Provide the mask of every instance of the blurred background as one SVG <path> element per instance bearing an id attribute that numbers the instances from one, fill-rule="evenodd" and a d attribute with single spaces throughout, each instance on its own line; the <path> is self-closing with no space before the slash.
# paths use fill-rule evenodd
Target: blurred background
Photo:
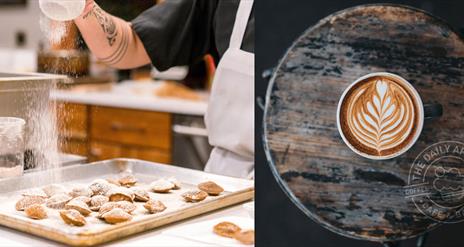
<path id="1" fill-rule="evenodd" d="M 381 246 L 382 244 L 350 239 L 336 234 L 324 228 L 311 220 L 293 204 L 281 190 L 272 175 L 264 154 L 261 140 L 262 136 L 262 111 L 256 106 L 256 174 L 257 193 L 256 198 L 257 209 L 256 216 L 257 242 L 262 246 L 311 246 L 324 247 L 328 246 L 361 247 Z M 261 73 L 265 70 L 276 66 L 278 61 L 297 38 L 307 29 L 323 18 L 335 12 L 357 5 L 371 3 L 380 3 L 376 1 L 334 0 L 317 1 L 278 0 L 257 1 L 257 4 L 256 45 L 256 95 L 263 99 L 267 89 L 268 82 L 261 77 Z M 464 1 L 454 0 L 387 1 L 381 3 L 392 3 L 410 5 L 427 11 L 447 21 L 464 36 Z M 441 226 L 430 233 L 425 246 L 432 247 L 452 247 L 464 246 L 464 239 L 460 237 L 464 223 Z M 401 243 L 402 247 L 416 246 L 416 240 L 412 239 Z"/>
<path id="2" fill-rule="evenodd" d="M 99 62 L 90 54 L 73 22 L 55 22 L 48 19 L 40 12 L 38 0 L 0 0 L 0 70 L 18 73 L 29 72 L 40 72 L 69 75 L 70 79 L 57 85 L 50 95 L 53 104 L 57 106 L 57 115 L 59 128 L 60 150 L 63 154 L 76 155 L 89 161 L 95 161 L 119 157 L 126 157 L 184 166 L 188 164 L 189 168 L 202 169 L 208 158 L 211 148 L 208 143 L 203 119 L 215 66 L 215 60 L 208 55 L 190 67 L 176 67 L 162 73 L 151 66 L 146 66 L 131 70 L 119 70 L 113 69 Z M 103 9 L 112 14 L 129 21 L 145 10 L 161 2 L 156 0 L 95 0 Z M 26 157 L 26 168 L 34 168 L 33 161 L 34 157 Z M 26 152 L 26 156 L 39 156 L 34 151 Z"/>

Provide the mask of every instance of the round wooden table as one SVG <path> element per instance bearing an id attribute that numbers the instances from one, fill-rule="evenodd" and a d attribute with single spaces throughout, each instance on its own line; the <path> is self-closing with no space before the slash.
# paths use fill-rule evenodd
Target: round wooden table
<path id="1" fill-rule="evenodd" d="M 322 20 L 298 38 L 280 62 L 271 79 L 265 104 L 264 127 L 264 143 L 270 166 L 277 180 L 294 203 L 310 218 L 334 232 L 353 238 L 385 242 L 409 238 L 422 234 L 440 224 L 420 213 L 411 201 L 405 198 L 404 188 L 407 184 L 409 171 L 417 155 L 426 147 L 436 142 L 448 140 L 464 141 L 464 43 L 462 38 L 443 21 L 423 11 L 405 6 L 393 5 L 363 5 L 338 12 Z M 425 122 L 424 129 L 417 143 L 406 153 L 396 158 L 382 161 L 376 161 L 364 158 L 356 154 L 345 145 L 337 130 L 336 121 L 337 104 L 345 88 L 356 79 L 368 73 L 381 71 L 395 73 L 406 79 L 417 89 L 424 103 L 441 103 L 445 112 L 441 118 Z"/>

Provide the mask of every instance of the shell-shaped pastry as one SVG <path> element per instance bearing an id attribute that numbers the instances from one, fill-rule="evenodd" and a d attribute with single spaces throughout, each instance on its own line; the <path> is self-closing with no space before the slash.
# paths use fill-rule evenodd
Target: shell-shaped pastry
<path id="1" fill-rule="evenodd" d="M 131 215 L 123 210 L 124 209 L 117 208 L 115 208 L 103 214 L 102 217 L 107 223 L 111 224 L 115 224 L 127 221 L 132 219 L 132 215 Z"/>
<path id="2" fill-rule="evenodd" d="M 206 181 L 208 182 L 204 182 L 197 185 L 198 189 L 199 189 L 206 192 L 209 195 L 216 196 L 220 194 L 220 193 L 224 191 L 224 189 L 220 186 L 214 182 L 210 181 Z"/>
<path id="3" fill-rule="evenodd" d="M 134 175 L 130 174 L 128 175 L 126 175 L 120 178 L 119 179 L 118 181 L 121 186 L 130 187 L 134 186 L 137 182 L 137 180 Z"/>
<path id="4" fill-rule="evenodd" d="M 63 194 L 58 194 L 54 195 L 48 199 L 47 198 L 46 205 L 48 207 L 54 209 L 63 209 L 68 202 L 73 198 L 67 194 L 61 193 Z"/>
<path id="5" fill-rule="evenodd" d="M 77 210 L 71 209 L 69 210 L 64 210 L 60 211 L 60 216 L 66 224 L 77 226 L 84 226 L 86 223 L 85 217 L 81 215 Z"/>
<path id="6" fill-rule="evenodd" d="M 208 195 L 206 192 L 199 190 L 197 191 L 190 191 L 186 192 L 181 195 L 187 203 L 188 202 L 199 202 L 205 199 Z"/>
<path id="7" fill-rule="evenodd" d="M 92 197 L 93 193 L 93 191 L 89 188 L 85 186 L 81 186 L 73 188 L 71 192 L 68 194 L 74 198 L 81 196 Z"/>
<path id="8" fill-rule="evenodd" d="M 91 197 L 83 196 L 79 196 L 77 197 L 76 197 L 72 200 L 78 200 L 83 202 L 88 205 L 90 205 Z"/>
<path id="9" fill-rule="evenodd" d="M 241 228 L 235 224 L 227 221 L 226 221 L 216 224 L 213 228 L 213 232 L 216 234 L 224 237 L 233 238 L 235 234 L 241 231 Z"/>
<path id="10" fill-rule="evenodd" d="M 109 198 L 105 196 L 101 195 L 96 195 L 91 198 L 90 205 L 90 209 L 93 211 L 97 211 L 101 209 L 99 208 L 105 204 L 105 203 L 109 202 Z"/>
<path id="11" fill-rule="evenodd" d="M 46 209 L 43 205 L 39 204 L 33 204 L 25 209 L 25 213 L 28 217 L 33 219 L 40 220 L 46 218 L 47 218 L 47 214 Z"/>
<path id="12" fill-rule="evenodd" d="M 89 187 L 92 191 L 94 196 L 95 195 L 104 195 L 114 186 L 107 181 L 103 179 L 95 179 L 90 185 Z"/>
<path id="13" fill-rule="evenodd" d="M 158 193 L 166 193 L 168 192 L 175 187 L 175 185 L 169 181 L 165 179 L 158 179 L 150 184 L 150 189 L 155 192 Z"/>
<path id="14" fill-rule="evenodd" d="M 136 209 L 136 206 L 132 203 L 125 201 L 120 201 L 116 202 L 110 202 L 106 203 L 100 207 L 99 212 L 99 217 L 101 218 L 103 214 L 115 208 L 119 208 L 130 214 L 131 213 Z"/>
<path id="15" fill-rule="evenodd" d="M 124 201 L 133 202 L 134 198 L 135 197 L 133 191 L 129 189 L 124 187 L 120 187 L 112 189 L 107 193 L 107 194 L 109 198 L 109 201 Z"/>
<path id="16" fill-rule="evenodd" d="M 153 214 L 157 213 L 162 212 L 167 208 L 161 201 L 157 200 L 149 200 L 144 204 L 144 208 L 150 213 Z"/>
<path id="17" fill-rule="evenodd" d="M 148 192 L 144 189 L 139 187 L 132 187 L 131 190 L 133 191 L 134 195 L 134 200 L 136 201 L 145 202 L 149 200 L 150 200 L 150 196 Z"/>
<path id="18" fill-rule="evenodd" d="M 84 201 L 80 200 L 73 199 L 65 205 L 65 209 L 69 209 L 67 210 L 73 209 L 77 211 L 84 216 L 88 216 L 91 212 L 90 208 L 88 206 Z"/>
<path id="19" fill-rule="evenodd" d="M 18 211 L 23 211 L 28 207 L 34 204 L 41 204 L 45 203 L 45 198 L 38 196 L 23 196 L 15 205 L 15 209 Z"/>

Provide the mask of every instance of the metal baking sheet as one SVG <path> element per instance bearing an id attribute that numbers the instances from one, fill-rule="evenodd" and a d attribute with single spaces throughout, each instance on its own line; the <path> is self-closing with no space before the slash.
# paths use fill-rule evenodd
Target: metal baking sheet
<path id="1" fill-rule="evenodd" d="M 254 195 L 254 181 L 222 176 L 189 169 L 132 159 L 114 159 L 99 162 L 56 169 L 54 172 L 44 171 L 27 174 L 21 177 L 0 180 L 0 224 L 11 228 L 74 246 L 89 246 L 117 239 L 161 226 L 252 199 Z M 174 177 L 182 183 L 182 188 L 165 194 L 150 193 L 151 197 L 161 201 L 168 207 L 164 212 L 152 215 L 146 213 L 141 203 L 137 203 L 137 208 L 131 221 L 113 225 L 109 225 L 94 217 L 86 217 L 87 223 L 84 227 L 77 227 L 66 225 L 60 218 L 57 210 L 48 209 L 49 218 L 42 220 L 35 220 L 27 218 L 23 212 L 16 211 L 14 205 L 21 197 L 21 191 L 44 186 L 53 183 L 59 183 L 70 189 L 74 186 L 87 185 L 95 179 L 100 178 L 116 178 L 119 174 L 128 172 L 134 174 L 139 181 L 138 186 L 144 187 L 156 179 L 168 177 Z M 196 188 L 197 184 L 209 180 L 214 181 L 224 188 L 225 192 L 215 197 L 208 196 L 204 201 L 197 203 L 186 203 L 180 195 L 184 192 Z"/>

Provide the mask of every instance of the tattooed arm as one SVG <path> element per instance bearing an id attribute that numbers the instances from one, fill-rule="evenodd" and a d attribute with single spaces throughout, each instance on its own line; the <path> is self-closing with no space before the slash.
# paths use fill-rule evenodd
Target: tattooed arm
<path id="1" fill-rule="evenodd" d="M 107 13 L 103 10 L 92 0 L 87 0 L 87 5 L 84 12 L 81 16 L 74 20 L 89 48 L 98 59 L 115 68 L 126 69 L 142 66 L 150 63 L 150 59 L 140 39 L 131 27 L 130 23 Z"/>

